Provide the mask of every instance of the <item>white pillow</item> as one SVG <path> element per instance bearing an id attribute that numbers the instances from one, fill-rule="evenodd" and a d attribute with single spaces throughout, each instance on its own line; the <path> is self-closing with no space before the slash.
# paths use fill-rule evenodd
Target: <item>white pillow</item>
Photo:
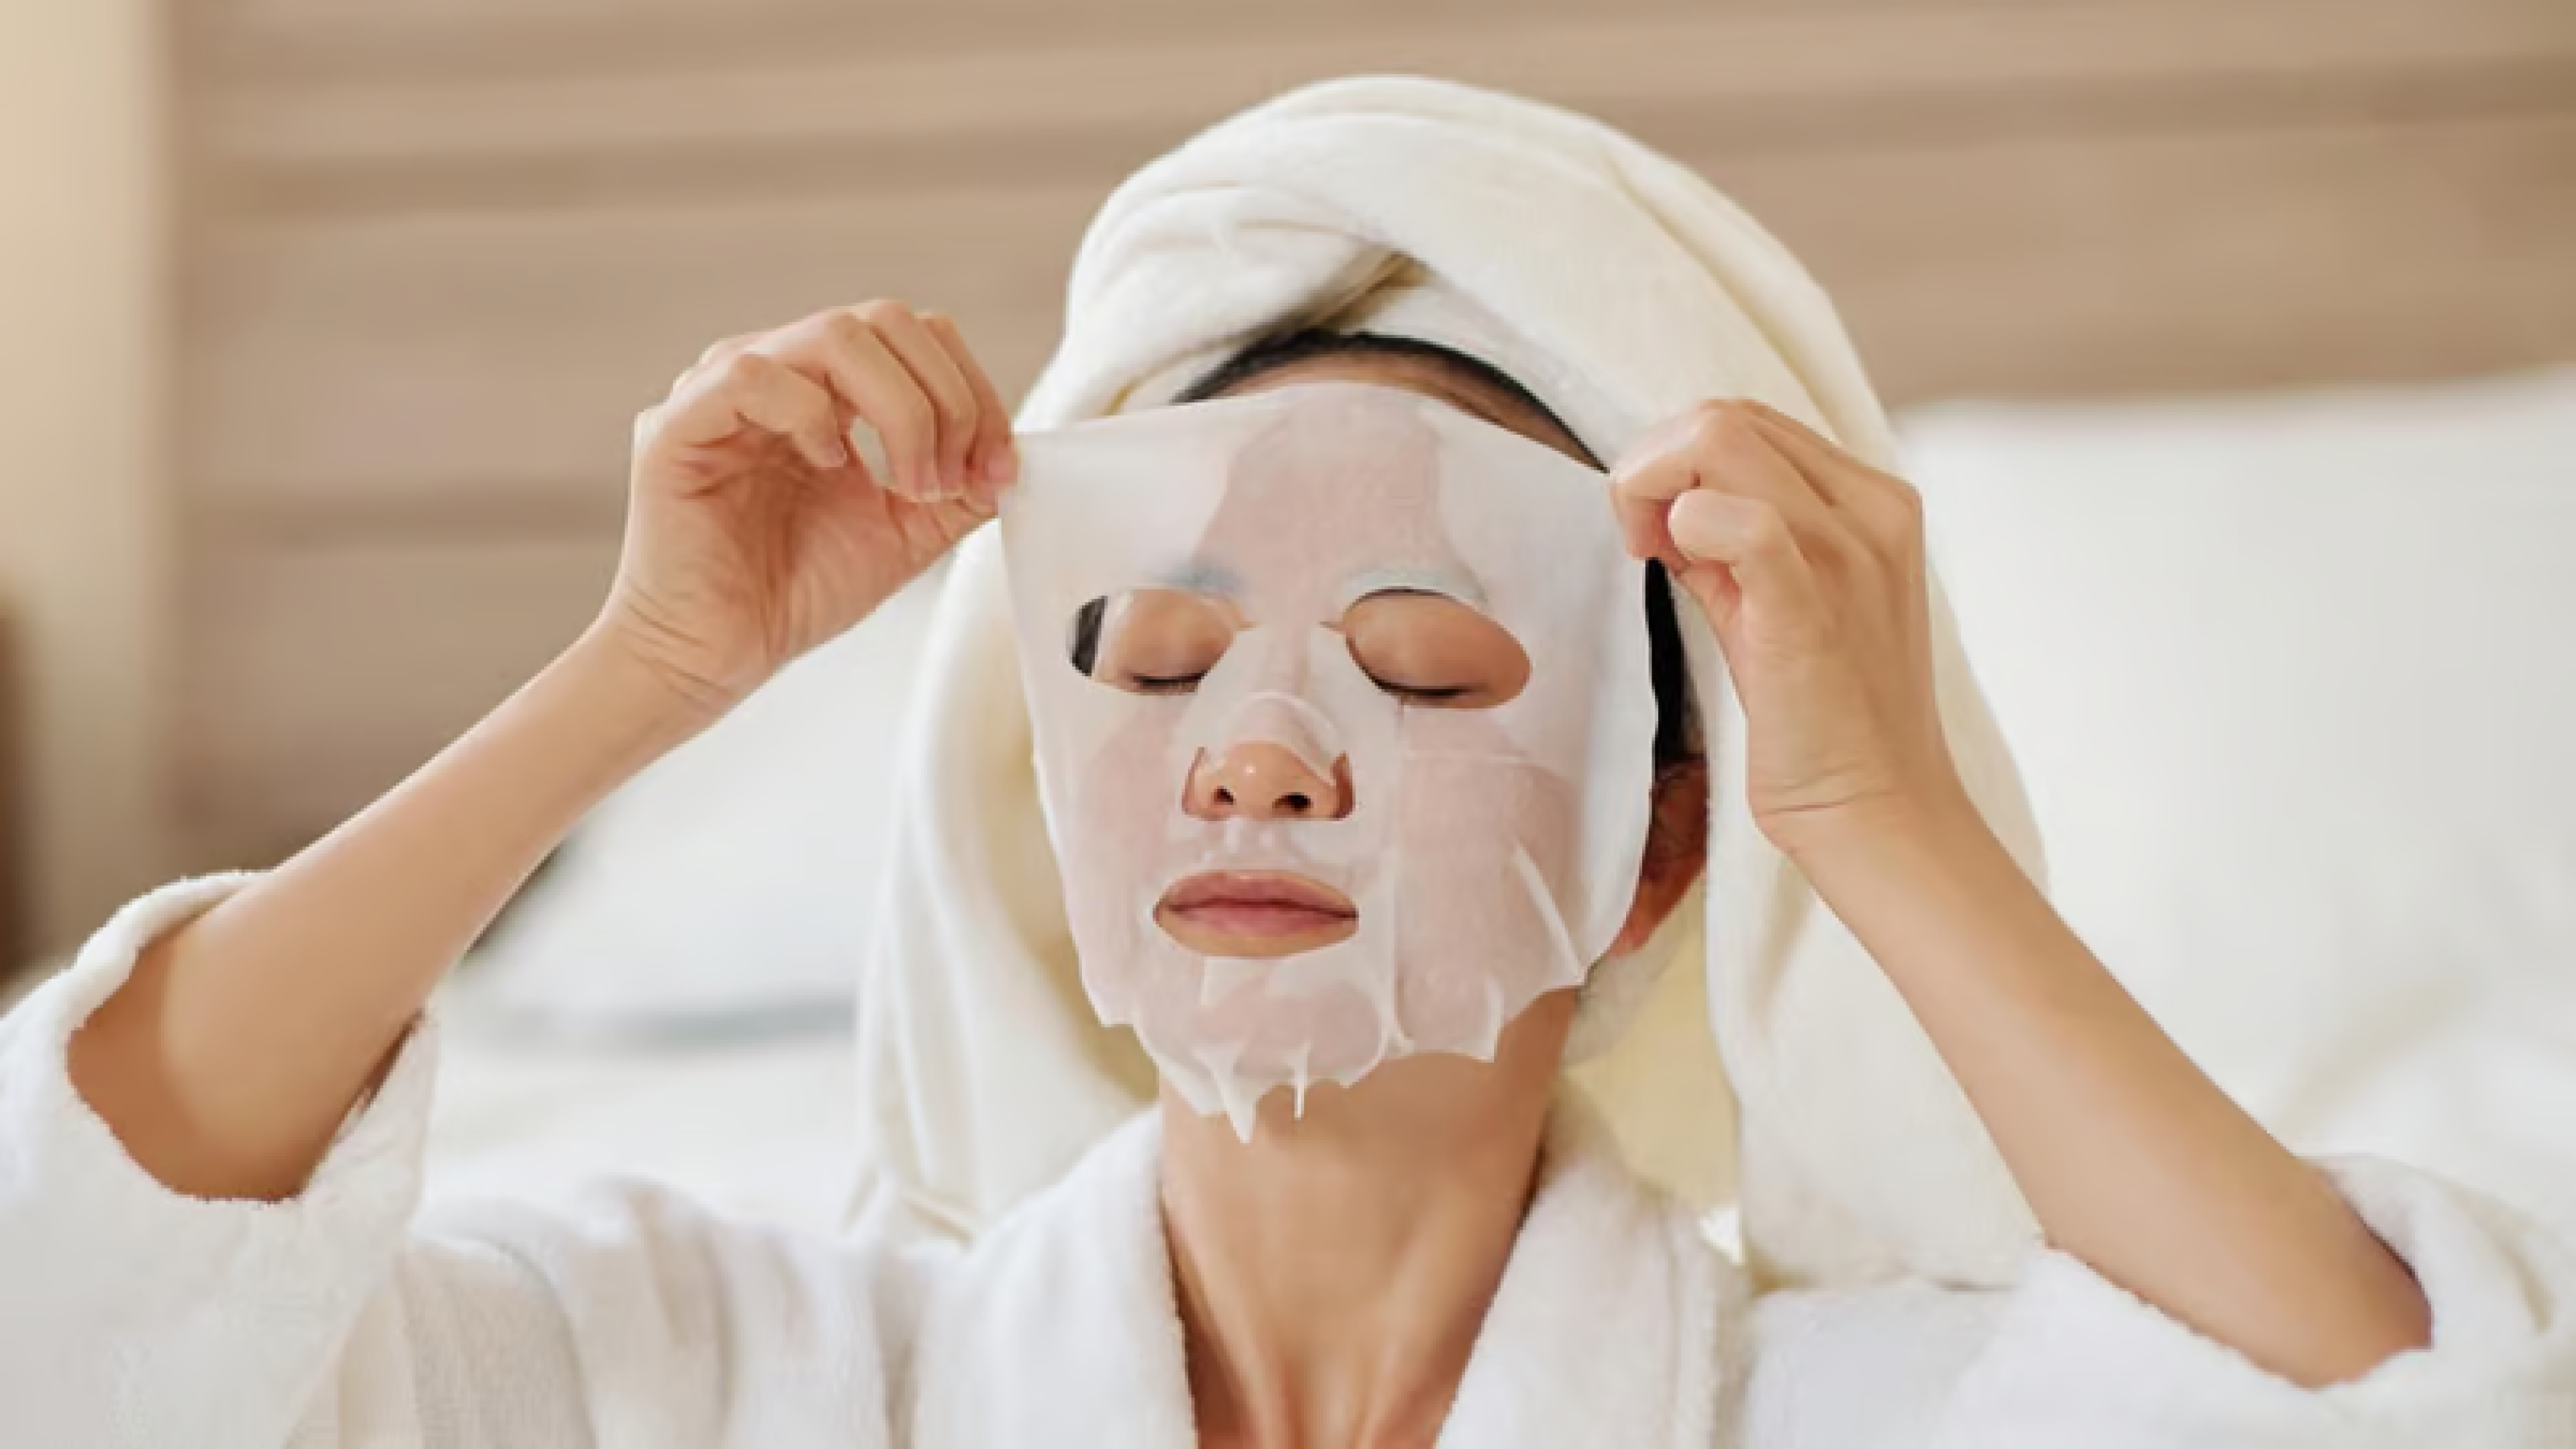
<path id="1" fill-rule="evenodd" d="M 1970 656 L 2026 772 L 2063 911 L 2135 993 L 2221 1083 L 2302 1151 L 2375 1151 L 2441 1170 L 2576 1225 L 2576 370 L 2476 383 L 2254 399 L 2088 406 L 1952 405 L 1914 415 L 1902 430 Z"/>
<path id="2" fill-rule="evenodd" d="M 943 569 L 891 599 L 861 625 L 798 661 L 708 732 L 666 757 L 602 804 L 503 918 L 460 974 L 455 1007 L 508 1022 L 585 1035 L 703 1035 L 812 1024 L 845 1029 L 881 870 L 900 722 Z"/>

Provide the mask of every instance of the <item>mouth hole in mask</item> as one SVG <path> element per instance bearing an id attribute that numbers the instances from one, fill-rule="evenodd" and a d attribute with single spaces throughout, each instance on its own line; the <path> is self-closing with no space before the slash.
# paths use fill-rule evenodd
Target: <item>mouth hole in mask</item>
<path id="1" fill-rule="evenodd" d="M 1447 709 L 1486 709 L 1508 702 L 1525 690 L 1531 674 L 1530 657 L 1508 630 L 1475 607 L 1444 594 L 1414 589 L 1385 589 L 1356 599 L 1329 627 L 1342 636 L 1354 662 L 1381 690 L 1411 706 Z M 1187 590 L 1149 587 L 1096 598 L 1077 608 L 1068 628 L 1068 659 L 1075 671 L 1112 688 L 1140 695 L 1188 694 L 1212 670 L 1249 621 L 1238 606 L 1226 599 Z"/>

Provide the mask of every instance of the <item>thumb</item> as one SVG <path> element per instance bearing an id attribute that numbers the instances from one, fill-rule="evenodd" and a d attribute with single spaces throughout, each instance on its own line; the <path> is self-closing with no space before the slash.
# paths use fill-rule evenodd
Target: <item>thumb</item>
<path id="1" fill-rule="evenodd" d="M 1667 566 L 1669 575 L 1696 603 L 1713 629 L 1723 636 L 1731 630 L 1742 606 L 1742 586 L 1725 565 L 1684 559 L 1678 566 Z"/>

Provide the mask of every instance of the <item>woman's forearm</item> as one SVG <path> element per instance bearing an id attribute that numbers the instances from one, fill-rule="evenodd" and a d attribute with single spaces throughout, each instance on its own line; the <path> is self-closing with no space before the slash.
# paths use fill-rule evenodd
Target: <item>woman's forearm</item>
<path id="1" fill-rule="evenodd" d="M 549 850 L 596 801 L 697 728 L 698 715 L 603 631 L 596 630 L 410 779 L 324 839 L 146 950 L 130 979 L 72 1039 L 69 1064 L 74 1084 L 144 1168 L 172 1188 L 202 1197 L 277 1199 L 297 1192 L 442 975 Z"/>
<path id="2" fill-rule="evenodd" d="M 2428 1306 L 2411 1275 L 2316 1172 L 2277 1143 L 2195 1066 L 2073 934 L 1965 802 L 1945 808 L 1847 822 L 1793 853 L 1812 884 L 1894 981 L 1979 1113 L 2052 1243 L 2146 1300 L 2282 1376 L 2310 1385 L 2346 1380 L 2429 1338 Z"/>

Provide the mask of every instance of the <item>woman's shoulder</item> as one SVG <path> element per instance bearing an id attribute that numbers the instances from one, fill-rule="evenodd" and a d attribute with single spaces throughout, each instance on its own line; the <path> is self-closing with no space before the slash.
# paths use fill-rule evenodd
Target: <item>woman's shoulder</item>
<path id="1" fill-rule="evenodd" d="M 906 1417 L 918 1444 L 1108 1443 L 1194 1443 L 1185 1361 L 1159 1199 L 1160 1130 L 1150 1110 L 1090 1148 L 1065 1175 L 979 1235 L 932 1283 L 915 1347 Z"/>
<path id="2" fill-rule="evenodd" d="M 1161 1139 L 1158 1120 L 1150 1110 L 1095 1144 L 1057 1181 L 1020 1203 L 934 1272 L 925 1328 L 955 1338 L 1011 1323 L 1001 1305 L 1039 1299 L 1067 1306 L 1111 1306 L 1128 1313 L 1170 1308 L 1169 1265 L 1158 1198 Z"/>
<path id="3" fill-rule="evenodd" d="M 574 1289 L 643 1271 L 655 1278 L 654 1291 L 666 1295 L 715 1292 L 841 1301 L 889 1296 L 917 1301 L 959 1258 L 958 1251 L 941 1244 L 889 1242 L 870 1235 L 836 1235 L 729 1211 L 664 1181 L 642 1176 L 605 1175 L 555 1198 L 454 1198 L 435 1201 L 422 1210 L 411 1233 L 416 1247 L 466 1249 L 505 1254 L 532 1275 Z"/>
<path id="4" fill-rule="evenodd" d="M 880 1390 L 899 1395 L 907 1378 L 937 1381 L 943 1366 L 1039 1352 L 1058 1358 L 1114 1320 L 1128 1333 L 1171 1318 L 1169 1275 L 1156 1194 L 1159 1136 L 1149 1115 L 1094 1146 L 1064 1177 L 964 1244 L 873 1222 L 852 1234 L 825 1234 L 728 1212 L 667 1183 L 641 1177 L 603 1177 L 553 1200 L 455 1199 L 434 1203 L 416 1220 L 403 1256 L 402 1277 L 453 1282 L 465 1263 L 538 1305 L 580 1344 L 614 1340 L 640 1372 L 683 1375 L 714 1344 L 733 1362 L 876 1364 L 884 1369 Z"/>
<path id="5" fill-rule="evenodd" d="M 924 1306 L 958 1257 L 952 1250 L 825 1235 L 728 1213 L 663 1182 L 604 1177 L 554 1201 L 452 1200 L 424 1210 L 396 1262 L 391 1299 L 416 1356 L 494 1371 L 486 1344 L 517 1343 L 520 1371 L 552 1359 L 579 1366 L 571 1379 L 604 1443 L 617 1440 L 603 1421 L 650 1406 L 657 1422 L 703 1428 L 702 1442 L 834 1442 L 860 1428 L 889 1424 Z"/>

